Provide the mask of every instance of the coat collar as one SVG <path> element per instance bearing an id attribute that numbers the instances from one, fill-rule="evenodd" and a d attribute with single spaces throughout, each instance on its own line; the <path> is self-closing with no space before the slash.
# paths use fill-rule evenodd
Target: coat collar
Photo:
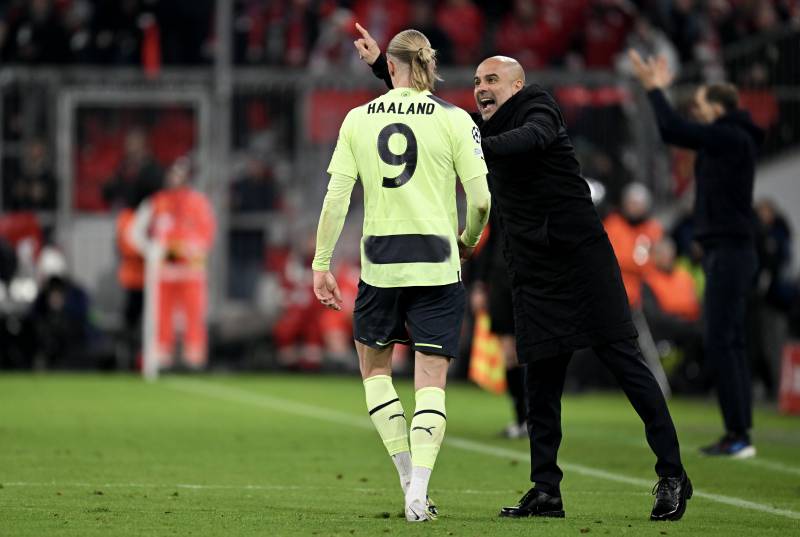
<path id="1" fill-rule="evenodd" d="M 482 135 L 489 136 L 501 133 L 508 129 L 516 114 L 521 111 L 527 110 L 529 104 L 542 95 L 544 91 L 539 85 L 529 85 L 524 87 L 501 105 L 495 113 L 489 120 L 482 122 L 481 127 Z"/>

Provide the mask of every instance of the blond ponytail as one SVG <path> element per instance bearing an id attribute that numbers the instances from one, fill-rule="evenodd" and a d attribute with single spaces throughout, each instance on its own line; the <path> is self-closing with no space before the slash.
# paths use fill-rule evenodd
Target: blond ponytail
<path id="1" fill-rule="evenodd" d="M 390 42 L 387 49 L 387 54 L 395 60 L 410 67 L 411 75 L 411 83 L 414 88 L 421 91 L 426 90 L 433 91 L 436 80 L 442 80 L 438 76 L 436 70 L 436 52 L 431 46 L 429 41 L 425 35 L 415 29 L 408 29 L 397 34 Z"/>

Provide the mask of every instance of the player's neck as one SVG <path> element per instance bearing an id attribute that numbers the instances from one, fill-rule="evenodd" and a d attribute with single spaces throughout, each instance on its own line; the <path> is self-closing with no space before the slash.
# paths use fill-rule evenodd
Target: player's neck
<path id="1" fill-rule="evenodd" d="M 397 89 L 398 88 L 412 88 L 411 80 L 410 76 L 400 76 L 392 77 L 393 88 Z"/>

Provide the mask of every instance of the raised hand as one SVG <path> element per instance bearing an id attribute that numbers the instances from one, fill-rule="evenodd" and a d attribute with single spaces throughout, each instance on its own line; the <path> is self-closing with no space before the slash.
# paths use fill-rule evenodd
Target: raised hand
<path id="1" fill-rule="evenodd" d="M 650 57 L 645 61 L 637 51 L 629 48 L 628 55 L 633 67 L 634 73 L 646 90 L 658 88 L 663 89 L 668 87 L 672 82 L 674 78 L 674 74 L 670 70 L 665 57 L 661 56 L 657 58 Z"/>
<path id="2" fill-rule="evenodd" d="M 372 65 L 380 55 L 380 49 L 376 41 L 369 33 L 369 32 L 358 23 L 355 24 L 357 30 L 361 35 L 362 37 L 353 42 L 358 52 L 360 58 L 365 61 L 368 65 Z"/>
<path id="3" fill-rule="evenodd" d="M 669 67 L 666 57 L 662 55 L 656 58 L 655 60 L 651 58 L 650 61 L 653 62 L 653 66 L 655 74 L 657 87 L 662 88 L 666 88 L 670 86 L 674 79 L 674 74 Z"/>

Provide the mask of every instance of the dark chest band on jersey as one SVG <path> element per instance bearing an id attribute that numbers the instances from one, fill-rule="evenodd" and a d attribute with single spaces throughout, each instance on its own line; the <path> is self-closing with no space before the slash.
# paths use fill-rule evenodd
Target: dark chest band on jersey
<path id="1" fill-rule="evenodd" d="M 383 102 L 373 102 L 368 105 L 367 110 L 367 114 L 380 113 L 392 113 L 400 115 L 432 115 L 436 107 L 434 103 L 426 103 L 422 102 L 412 103 L 400 103 L 390 102 L 387 107 Z"/>

